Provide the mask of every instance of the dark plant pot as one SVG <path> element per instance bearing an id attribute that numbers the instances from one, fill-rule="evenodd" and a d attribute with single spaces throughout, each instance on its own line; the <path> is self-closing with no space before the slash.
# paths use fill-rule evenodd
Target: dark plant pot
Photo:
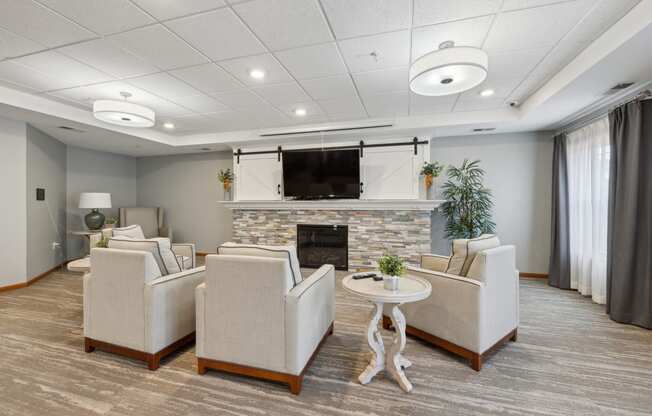
<path id="1" fill-rule="evenodd" d="M 105 217 L 98 209 L 94 209 L 85 216 L 85 221 L 86 225 L 89 230 L 100 230 L 104 224 Z"/>

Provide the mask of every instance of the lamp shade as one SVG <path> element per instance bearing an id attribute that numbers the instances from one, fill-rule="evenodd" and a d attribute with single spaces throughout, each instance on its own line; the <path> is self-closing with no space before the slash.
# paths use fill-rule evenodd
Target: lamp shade
<path id="1" fill-rule="evenodd" d="M 111 208 L 111 193 L 80 193 L 79 208 L 86 209 Z"/>

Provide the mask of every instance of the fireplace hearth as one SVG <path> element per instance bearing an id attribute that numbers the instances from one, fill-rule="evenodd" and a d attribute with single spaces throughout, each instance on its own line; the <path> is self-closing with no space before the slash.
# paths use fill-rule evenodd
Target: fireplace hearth
<path id="1" fill-rule="evenodd" d="M 348 227 L 345 225 L 325 225 L 297 224 L 297 251 L 300 267 L 317 268 L 324 264 L 332 264 L 338 270 L 348 270 Z"/>

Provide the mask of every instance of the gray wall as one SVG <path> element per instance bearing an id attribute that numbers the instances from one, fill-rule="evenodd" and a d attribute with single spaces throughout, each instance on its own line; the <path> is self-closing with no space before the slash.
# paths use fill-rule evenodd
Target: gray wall
<path id="1" fill-rule="evenodd" d="M 172 227 L 175 242 L 194 242 L 198 252 L 215 252 L 218 245 L 231 239 L 232 227 L 231 211 L 220 206 L 217 202 L 223 198 L 223 191 L 216 177 L 219 169 L 233 168 L 232 152 L 212 152 L 199 154 L 141 158 L 138 162 L 138 206 L 160 206 L 166 209 L 166 222 Z"/>
<path id="2" fill-rule="evenodd" d="M 101 210 L 106 216 L 118 218 L 118 207 L 136 206 L 137 200 L 137 158 L 67 146 L 67 226 L 68 232 L 86 229 L 83 218 L 89 211 L 78 209 L 79 195 L 83 192 L 105 192 L 111 194 L 113 208 Z M 87 241 L 82 237 L 68 235 L 67 242 L 67 255 L 69 259 L 79 257 L 87 254 Z"/>
<path id="3" fill-rule="evenodd" d="M 63 262 L 65 257 L 66 215 L 66 145 L 28 125 L 27 130 L 27 256 L 27 276 L 32 278 L 49 270 Z M 45 201 L 36 201 L 36 188 L 45 188 Z M 53 247 L 53 243 L 58 243 L 59 247 Z"/>
<path id="4" fill-rule="evenodd" d="M 492 190 L 495 204 L 494 219 L 497 225 L 497 233 L 503 243 L 516 245 L 517 267 L 521 272 L 547 273 L 549 256 L 552 146 L 551 133 L 522 133 L 467 136 L 461 137 L 435 138 L 431 140 L 431 160 L 459 166 L 465 158 L 481 160 L 481 165 L 486 172 L 486 186 Z M 444 237 L 445 220 L 438 212 L 433 217 L 433 252 L 442 253 L 450 253 L 450 244 Z M 441 176 L 437 184 L 440 187 L 447 178 Z"/>
<path id="5" fill-rule="evenodd" d="M 26 269 L 26 149 L 26 124 L 21 122 L 0 118 L 0 189 L 2 193 L 0 199 L 0 287 L 25 282 L 27 278 Z"/>

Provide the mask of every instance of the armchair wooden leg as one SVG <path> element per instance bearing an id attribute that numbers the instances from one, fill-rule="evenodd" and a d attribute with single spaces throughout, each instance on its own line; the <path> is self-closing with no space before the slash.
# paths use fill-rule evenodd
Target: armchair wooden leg
<path id="1" fill-rule="evenodd" d="M 301 391 L 302 387 L 303 375 L 298 375 L 300 376 L 290 376 L 288 383 L 292 394 L 299 395 Z"/>
<path id="2" fill-rule="evenodd" d="M 90 338 L 84 338 L 84 349 L 86 353 L 90 353 L 94 351 L 95 351 L 95 347 L 92 345 L 90 340 L 88 339 Z"/>
<path id="3" fill-rule="evenodd" d="M 471 366 L 474 370 L 479 372 L 481 370 L 482 364 L 482 355 L 474 353 L 470 360 L 471 362 Z"/>
<path id="4" fill-rule="evenodd" d="M 156 354 L 149 354 L 146 358 L 149 370 L 154 371 L 158 369 L 160 365 L 160 357 Z"/>
<path id="5" fill-rule="evenodd" d="M 203 360 L 204 359 L 198 358 L 197 361 L 197 372 L 199 375 L 203 375 L 206 374 L 207 370 L 207 368 Z"/>
<path id="6" fill-rule="evenodd" d="M 513 333 L 510 339 L 510 341 L 515 342 L 517 341 L 518 335 L 518 330 L 516 329 L 514 329 Z"/>

